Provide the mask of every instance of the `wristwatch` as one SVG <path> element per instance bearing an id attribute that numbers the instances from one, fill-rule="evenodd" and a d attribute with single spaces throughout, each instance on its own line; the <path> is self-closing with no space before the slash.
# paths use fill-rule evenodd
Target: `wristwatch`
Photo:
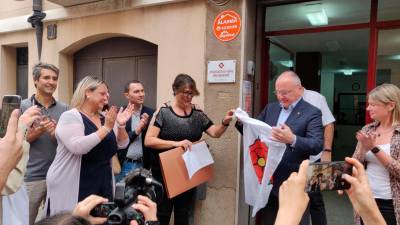
<path id="1" fill-rule="evenodd" d="M 146 220 L 145 225 L 160 225 L 159 221 L 147 221 Z"/>
<path id="2" fill-rule="evenodd" d="M 329 149 L 327 148 L 322 151 L 328 152 L 332 152 L 332 149 Z"/>
<path id="3" fill-rule="evenodd" d="M 372 153 L 376 154 L 381 150 L 377 147 L 375 147 L 371 149 L 371 151 Z"/>

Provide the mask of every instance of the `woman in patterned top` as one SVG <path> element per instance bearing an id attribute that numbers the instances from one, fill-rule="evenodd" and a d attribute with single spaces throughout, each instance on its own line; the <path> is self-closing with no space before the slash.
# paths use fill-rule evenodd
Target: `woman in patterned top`
<path id="1" fill-rule="evenodd" d="M 232 119 L 233 111 L 228 111 L 223 119 L 221 124 L 215 126 L 205 113 L 192 103 L 192 98 L 199 95 L 195 82 L 189 75 L 183 74 L 179 74 L 175 79 L 172 87 L 175 98 L 174 101 L 166 103 L 155 113 L 148 129 L 145 140 L 145 146 L 153 149 L 153 156 L 151 168 L 154 177 L 159 181 L 163 181 L 162 175 L 159 162 L 159 153 L 178 147 L 183 147 L 185 150 L 190 149 L 193 143 L 201 139 L 203 132 L 206 132 L 210 137 L 218 138 L 224 133 Z M 158 206 L 158 210 L 157 215 L 161 225 L 168 225 L 173 208 L 174 210 L 174 225 L 189 225 L 189 218 L 192 213 L 194 204 L 194 189 L 191 189 L 171 199 L 164 197 Z"/>
<path id="2" fill-rule="evenodd" d="M 379 209 L 388 225 L 394 225 L 400 223 L 400 162 L 399 158 L 400 150 L 400 89 L 396 86 L 392 84 L 382 84 L 371 91 L 368 95 L 368 105 L 367 110 L 374 122 L 363 127 L 361 131 L 357 132 L 356 136 L 358 143 L 353 157 L 366 164 L 366 171 L 371 187 L 373 195 L 378 205 Z M 359 217 L 356 217 L 356 224 L 363 224 Z"/>

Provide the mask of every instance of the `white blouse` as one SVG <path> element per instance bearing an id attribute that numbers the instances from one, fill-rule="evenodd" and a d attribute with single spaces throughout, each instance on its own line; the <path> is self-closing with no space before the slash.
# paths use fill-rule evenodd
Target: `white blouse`
<path id="1" fill-rule="evenodd" d="M 392 199 L 392 195 L 390 186 L 390 182 L 389 173 L 372 152 L 368 151 L 364 159 L 368 162 L 366 171 L 369 182 L 374 198 L 379 199 Z M 390 155 L 390 143 L 382 145 L 377 145 L 382 151 L 389 155 Z"/>

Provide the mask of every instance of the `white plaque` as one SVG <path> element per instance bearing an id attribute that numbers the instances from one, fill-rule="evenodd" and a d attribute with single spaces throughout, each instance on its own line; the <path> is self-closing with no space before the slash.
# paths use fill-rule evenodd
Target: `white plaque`
<path id="1" fill-rule="evenodd" d="M 207 67 L 208 72 L 207 79 L 208 83 L 234 83 L 235 81 L 235 72 L 236 60 L 221 60 L 219 61 L 208 61 L 208 69 Z"/>

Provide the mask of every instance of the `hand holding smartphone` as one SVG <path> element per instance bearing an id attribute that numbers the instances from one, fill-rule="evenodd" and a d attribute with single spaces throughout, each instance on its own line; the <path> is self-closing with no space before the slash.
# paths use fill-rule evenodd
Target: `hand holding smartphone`
<path id="1" fill-rule="evenodd" d="M 6 132 L 8 122 L 11 114 L 13 110 L 18 109 L 20 109 L 21 99 L 21 97 L 17 95 L 7 95 L 3 96 L 1 112 L 0 117 L 0 137 L 4 137 L 4 136 Z"/>
<path id="2" fill-rule="evenodd" d="M 318 163 L 313 163 L 309 164 L 307 174 L 306 192 L 313 192 L 326 191 L 339 190 L 350 189 L 350 184 L 346 180 L 342 179 L 342 174 L 350 174 L 351 176 L 352 170 L 352 166 L 344 161 L 338 161 L 334 162 Z"/>

